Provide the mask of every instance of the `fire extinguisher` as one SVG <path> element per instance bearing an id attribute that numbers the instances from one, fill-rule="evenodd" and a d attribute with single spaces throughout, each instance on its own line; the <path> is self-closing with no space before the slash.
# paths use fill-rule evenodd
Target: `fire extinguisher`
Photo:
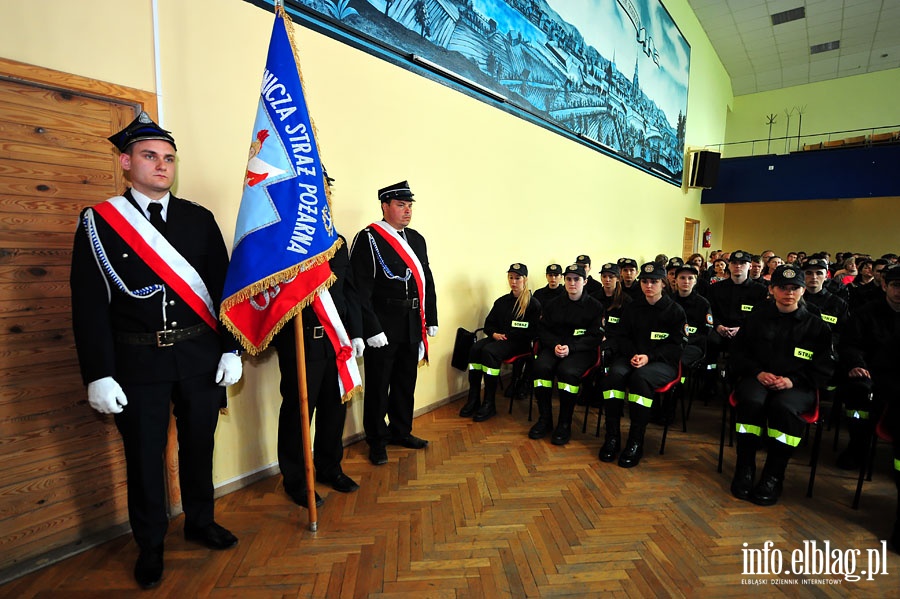
<path id="1" fill-rule="evenodd" d="M 711 248 L 711 233 L 709 227 L 704 231 L 703 235 L 702 248 Z"/>

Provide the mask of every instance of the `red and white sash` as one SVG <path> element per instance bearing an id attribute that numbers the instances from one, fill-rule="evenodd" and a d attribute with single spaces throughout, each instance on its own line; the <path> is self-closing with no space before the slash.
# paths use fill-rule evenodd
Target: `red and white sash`
<path id="1" fill-rule="evenodd" d="M 342 402 L 347 402 L 358 392 L 362 390 L 362 382 L 357 362 L 354 357 L 350 339 L 339 316 L 333 300 L 328 290 L 324 288 L 314 299 L 311 305 L 335 351 L 339 378 L 339 385 Z"/>
<path id="2" fill-rule="evenodd" d="M 92 208 L 155 273 L 180 297 L 214 330 L 218 331 L 218 322 L 211 297 L 201 276 L 194 268 L 165 238 L 149 221 L 146 217 L 123 196 L 117 196 L 96 205 Z"/>
<path id="3" fill-rule="evenodd" d="M 370 228 L 381 236 L 401 258 L 410 270 L 416 283 L 419 301 L 419 313 L 421 325 L 421 333 L 422 345 L 420 349 L 424 348 L 424 352 L 419 361 L 428 362 L 428 343 L 426 331 L 425 312 L 425 281 L 424 270 L 414 251 L 409 245 L 407 241 L 398 234 L 396 230 L 382 221 L 371 223 Z"/>

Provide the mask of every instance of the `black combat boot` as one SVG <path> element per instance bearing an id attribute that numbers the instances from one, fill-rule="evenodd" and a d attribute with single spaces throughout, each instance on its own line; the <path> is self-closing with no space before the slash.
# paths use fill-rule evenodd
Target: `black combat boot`
<path id="1" fill-rule="evenodd" d="M 643 449 L 644 435 L 646 424 L 637 424 L 632 421 L 625 447 L 619 457 L 618 466 L 625 468 L 631 468 L 638 465 L 643 455 Z"/>
<path id="2" fill-rule="evenodd" d="M 736 498 L 749 501 L 754 484 L 756 467 L 756 454 L 758 447 L 758 436 L 742 433 L 737 435 L 737 459 L 735 473 L 731 485 L 731 493 Z"/>
<path id="3" fill-rule="evenodd" d="M 480 408 L 475 413 L 473 419 L 476 422 L 480 422 L 485 421 L 496 415 L 495 397 L 498 377 L 487 375 L 484 378 L 484 399 Z"/>
<path id="4" fill-rule="evenodd" d="M 759 481 L 751 492 L 750 500 L 756 505 L 769 506 L 776 504 L 782 492 L 784 476 L 789 459 L 793 452 L 793 448 L 777 441 L 770 440 L 767 458 Z"/>
<path id="5" fill-rule="evenodd" d="M 539 419 L 531 428 L 528 435 L 532 439 L 540 439 L 547 435 L 553 427 L 552 409 L 550 393 L 551 394 L 550 390 L 545 388 L 539 388 L 535 390 L 536 401 L 538 405 Z"/>
<path id="6" fill-rule="evenodd" d="M 552 445 L 565 445 L 570 441 L 571 435 L 571 424 L 575 406 L 575 395 L 566 391 L 560 391 L 560 407 L 557 425 L 551 438 Z"/>
<path id="7" fill-rule="evenodd" d="M 460 417 L 468 418 L 473 416 L 480 406 L 480 400 L 482 371 L 473 369 L 468 371 L 469 385 L 469 389 L 468 400 L 459 413 Z"/>

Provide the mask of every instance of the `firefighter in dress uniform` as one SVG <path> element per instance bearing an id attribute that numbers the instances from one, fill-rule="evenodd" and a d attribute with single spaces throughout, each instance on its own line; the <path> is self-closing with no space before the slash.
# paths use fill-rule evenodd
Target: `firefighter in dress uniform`
<path id="1" fill-rule="evenodd" d="M 136 582 L 143 588 L 153 587 L 162 579 L 164 539 L 168 525 L 164 455 L 172 403 L 177 427 L 179 473 L 186 539 L 214 549 L 228 549 L 239 542 L 235 536 L 215 522 L 212 470 L 214 439 L 219 410 L 227 400 L 224 387 L 240 380 L 242 368 L 238 343 L 219 322 L 217 316 L 228 265 L 228 251 L 211 211 L 169 193 L 177 172 L 175 139 L 142 112 L 132 123 L 109 139 L 120 152 L 119 161 L 131 184 L 129 191 L 83 211 L 74 241 L 70 282 L 76 350 L 90 405 L 100 413 L 113 414 L 123 442 L 126 461 L 129 522 L 140 552 L 133 571 Z M 169 267 L 163 277 L 153 267 Z"/>
<path id="2" fill-rule="evenodd" d="M 386 444 L 394 444 L 413 449 L 425 449 L 429 441 L 411 435 L 418 365 L 427 363 L 427 338 L 437 334 L 438 327 L 435 289 L 424 237 L 407 226 L 411 220 L 414 197 L 406 180 L 378 190 L 383 220 L 373 223 L 356 235 L 351 250 L 351 265 L 362 313 L 364 335 L 368 348 L 364 354 L 366 384 L 363 421 L 370 462 L 375 465 L 387 464 Z M 389 418 L 390 424 L 385 424 L 385 416 Z"/>

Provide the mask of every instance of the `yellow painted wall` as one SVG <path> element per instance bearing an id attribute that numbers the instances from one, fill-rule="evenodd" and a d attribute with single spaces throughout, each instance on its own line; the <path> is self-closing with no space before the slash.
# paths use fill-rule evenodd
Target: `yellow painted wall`
<path id="1" fill-rule="evenodd" d="M 419 371 L 416 408 L 421 409 L 466 389 L 464 376 L 448 366 L 456 327 L 479 327 L 492 301 L 506 290 L 505 270 L 512 261 L 526 262 L 533 271 L 532 288 L 542 285 L 543 268 L 548 262 L 570 263 L 578 253 L 589 253 L 597 263 L 628 255 L 644 261 L 663 251 L 671 256 L 680 253 L 684 217 L 696 218 L 715 231 L 722 230 L 722 207 L 700 207 L 698 190 L 687 192 L 474 99 L 296 25 L 295 30 L 311 112 L 317 124 L 322 158 L 337 181 L 333 194 L 336 226 L 348 237 L 380 216 L 377 188 L 407 178 L 417 198 L 412 226 L 426 236 L 437 287 L 440 333 L 432 342 L 432 364 Z M 274 16 L 241 0 L 159 0 L 162 81 L 159 101 L 165 127 L 172 130 L 179 143 L 178 195 L 203 203 L 215 212 L 229 245 L 232 239 L 258 92 Z M 63 22 L 49 24 L 31 19 L 19 26 L 10 25 L 9 17 L 21 18 L 4 2 L 0 11 L 0 53 L 18 60 L 154 91 L 149 1 L 137 3 L 85 0 L 76 4 L 96 21 L 92 36 L 120 32 L 114 41 L 83 40 L 80 30 Z M 278 370 L 274 355 L 246 359 L 246 376 L 230 393 L 231 414 L 220 419 L 214 476 L 218 485 L 275 462 Z M 724 138 L 726 111 L 732 99 L 729 80 L 685 0 L 668 0 L 665 4 L 693 47 L 687 134 L 687 145 L 718 143 Z M 59 49 L 22 49 L 20 42 L 37 31 Z M 351 407 L 346 430 L 348 437 L 361 431 L 362 404 L 357 400 Z M 42 3 L 42 11 L 64 10 L 75 3 L 53 0 Z M 137 36 L 121 33 L 124 14 Z M 78 52 L 65 51 L 84 42 L 88 47 Z"/>
<path id="2" fill-rule="evenodd" d="M 895 223 L 900 215 L 900 198 L 864 198 L 852 200 L 814 200 L 798 202 L 765 202 L 729 205 L 724 208 L 725 227 L 723 245 L 727 250 L 740 248 L 757 252 L 767 249 L 783 252 L 800 249 L 807 251 L 827 250 L 833 252 L 847 250 L 880 254 L 897 251 L 898 246 Z M 892 126 L 897 130 L 900 126 L 900 68 L 868 74 L 736 97 L 734 101 L 734 111 L 729 114 L 726 135 L 728 142 L 767 137 L 766 114 L 779 112 L 778 123 L 773 129 L 773 136 L 785 136 L 785 107 L 804 106 L 802 133 L 809 133 Z M 784 145 L 783 141 L 772 145 L 772 152 L 784 153 Z M 791 134 L 796 135 L 798 123 L 796 113 L 791 122 Z M 803 223 L 799 227 L 789 223 Z M 762 153 L 762 145 L 756 153 Z"/>
<path id="3" fill-rule="evenodd" d="M 895 224 L 900 213 L 900 197 L 810 201 L 762 202 L 728 205 L 725 211 L 727 222 L 727 249 L 743 249 L 757 254 L 770 248 L 783 258 L 790 251 L 804 250 L 808 253 L 825 250 L 833 255 L 840 250 L 867 253 L 877 257 L 889 252 L 896 253 L 900 250 L 900 238 Z"/>

